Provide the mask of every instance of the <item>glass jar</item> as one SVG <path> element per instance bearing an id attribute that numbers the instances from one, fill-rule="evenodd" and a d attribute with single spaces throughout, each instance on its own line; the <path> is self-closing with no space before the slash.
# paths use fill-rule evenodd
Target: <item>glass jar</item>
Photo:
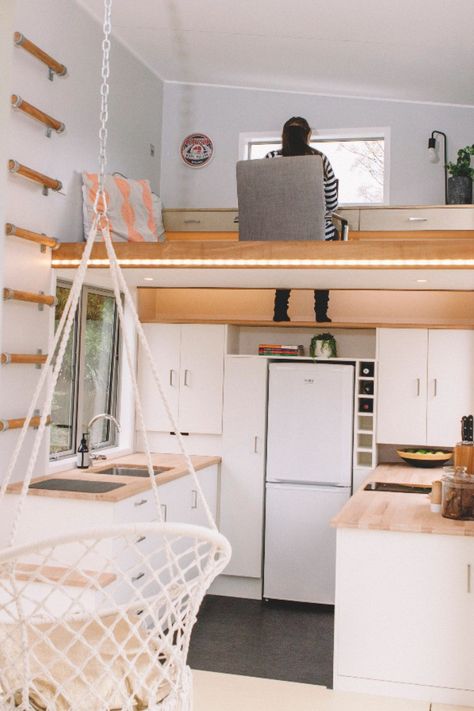
<path id="1" fill-rule="evenodd" d="M 441 512 L 443 517 L 460 520 L 474 520 L 474 476 L 467 474 L 466 467 L 461 467 L 443 467 L 445 473 L 442 479 L 442 508 Z"/>

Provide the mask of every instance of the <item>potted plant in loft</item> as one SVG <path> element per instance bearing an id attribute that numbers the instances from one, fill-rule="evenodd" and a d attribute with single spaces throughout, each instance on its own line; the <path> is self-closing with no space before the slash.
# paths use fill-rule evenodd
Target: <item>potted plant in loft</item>
<path id="1" fill-rule="evenodd" d="M 447 204 L 470 204 L 472 201 L 472 183 L 474 176 L 474 170 L 471 166 L 471 157 L 474 156 L 474 144 L 458 150 L 456 163 L 451 162 L 447 163 L 447 170 L 451 177 L 448 178 L 447 199 Z"/>
<path id="2" fill-rule="evenodd" d="M 337 357 L 336 341 L 333 335 L 329 333 L 322 333 L 312 337 L 310 344 L 310 356 L 313 358 L 333 358 Z"/>

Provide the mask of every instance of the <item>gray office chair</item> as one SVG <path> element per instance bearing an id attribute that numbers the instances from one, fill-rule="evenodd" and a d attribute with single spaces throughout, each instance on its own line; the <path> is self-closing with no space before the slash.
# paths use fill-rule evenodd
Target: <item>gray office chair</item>
<path id="1" fill-rule="evenodd" d="M 239 240 L 273 241 L 278 240 L 325 240 L 325 206 L 322 159 L 318 156 L 296 156 L 282 158 L 240 161 L 236 165 L 239 218 Z M 343 239 L 347 238 L 347 222 L 343 220 L 346 224 L 341 231 Z"/>

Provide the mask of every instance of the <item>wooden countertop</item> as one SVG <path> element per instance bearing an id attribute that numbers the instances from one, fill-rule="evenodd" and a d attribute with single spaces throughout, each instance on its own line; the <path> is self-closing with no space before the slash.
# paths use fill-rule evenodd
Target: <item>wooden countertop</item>
<path id="1" fill-rule="evenodd" d="M 374 491 L 364 491 L 364 486 L 371 481 L 394 482 L 426 485 L 437 479 L 442 479 L 443 468 L 425 469 L 412 467 L 402 464 L 381 464 L 374 469 L 331 523 L 334 527 L 428 533 L 467 536 L 474 536 L 474 521 L 465 521 L 443 518 L 440 513 L 433 513 L 430 509 L 430 498 L 427 494 L 397 493 Z"/>
<path id="2" fill-rule="evenodd" d="M 129 466 L 146 466 L 146 455 L 142 453 L 135 453 L 123 457 L 101 461 L 88 469 L 70 469 L 63 472 L 55 472 L 46 476 L 34 478 L 32 484 L 50 479 L 68 479 L 99 482 L 116 483 L 125 483 L 121 488 L 105 493 L 96 493 L 61 491 L 38 489 L 29 489 L 28 496 L 44 496 L 58 498 L 67 498 L 113 502 L 117 502 L 150 489 L 151 485 L 148 477 L 140 477 L 105 475 L 100 474 L 101 470 L 107 469 L 114 465 Z M 156 475 L 155 479 L 158 485 L 162 485 L 186 475 L 189 473 L 183 456 L 178 454 L 159 453 L 152 455 L 153 466 L 169 467 L 169 470 Z M 196 471 L 201 470 L 221 462 L 221 458 L 217 456 L 192 455 L 191 460 Z M 20 494 L 22 482 L 9 485 L 7 492 L 13 494 Z"/>

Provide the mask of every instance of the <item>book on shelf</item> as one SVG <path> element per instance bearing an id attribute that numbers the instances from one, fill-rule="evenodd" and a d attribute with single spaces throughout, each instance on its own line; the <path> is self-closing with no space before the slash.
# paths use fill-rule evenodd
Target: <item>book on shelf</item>
<path id="1" fill-rule="evenodd" d="M 258 349 L 258 355 L 300 356 L 304 356 L 304 345 L 295 345 L 273 344 L 259 344 Z"/>

